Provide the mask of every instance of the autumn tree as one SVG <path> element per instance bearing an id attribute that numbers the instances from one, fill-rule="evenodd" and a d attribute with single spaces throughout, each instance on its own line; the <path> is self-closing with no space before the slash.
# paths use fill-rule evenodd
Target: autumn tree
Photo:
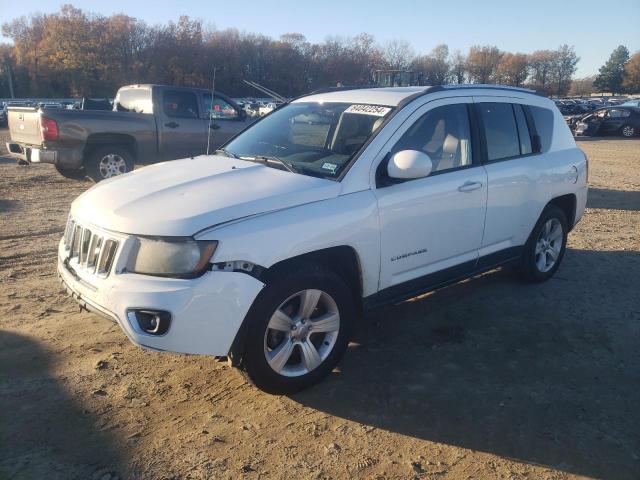
<path id="1" fill-rule="evenodd" d="M 624 67 L 623 84 L 624 89 L 629 93 L 640 93 L 640 50 L 632 55 Z"/>
<path id="2" fill-rule="evenodd" d="M 453 83 L 461 84 L 465 83 L 467 71 L 466 68 L 467 62 L 467 58 L 458 50 L 453 53 L 450 63 L 450 69 L 451 79 Z"/>
<path id="3" fill-rule="evenodd" d="M 407 70 L 410 66 L 415 55 L 413 49 L 409 43 L 404 40 L 395 39 L 386 43 L 384 50 L 384 58 L 386 62 L 387 68 L 394 70 Z"/>
<path id="4" fill-rule="evenodd" d="M 527 55 L 520 53 L 504 53 L 497 68 L 496 75 L 500 83 L 508 85 L 520 87 L 525 83 L 529 73 L 529 63 Z"/>
<path id="5" fill-rule="evenodd" d="M 555 95 L 563 96 L 567 94 L 571 85 L 571 80 L 576 70 L 576 67 L 579 60 L 575 52 L 574 47 L 565 44 L 561 46 L 555 51 L 550 73 L 550 79 L 552 83 L 552 90 Z"/>
<path id="6" fill-rule="evenodd" d="M 571 96 L 590 96 L 595 90 L 593 83 L 596 76 L 591 76 L 578 79 L 574 79 L 571 84 L 568 94 Z"/>
<path id="7" fill-rule="evenodd" d="M 497 70 L 502 58 L 503 54 L 496 46 L 474 46 L 470 48 L 467 58 L 467 64 L 466 68 L 469 76 L 469 80 L 473 83 L 485 84 L 488 83 L 497 83 Z"/>
<path id="8" fill-rule="evenodd" d="M 448 58 L 449 54 L 449 50 L 447 44 L 442 44 L 435 47 L 429 54 L 416 57 L 412 63 L 412 69 L 421 73 L 422 77 L 422 85 L 442 85 L 447 83 L 449 79 L 450 65 Z"/>

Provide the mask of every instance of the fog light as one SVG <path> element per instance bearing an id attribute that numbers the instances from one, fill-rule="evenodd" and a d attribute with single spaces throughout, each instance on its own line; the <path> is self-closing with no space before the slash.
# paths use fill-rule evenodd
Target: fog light
<path id="1" fill-rule="evenodd" d="M 165 311 L 147 310 L 140 310 L 136 309 L 134 310 L 130 310 L 130 314 L 133 314 L 140 330 L 144 333 L 158 336 L 163 335 L 168 331 L 171 320 L 171 314 Z"/>

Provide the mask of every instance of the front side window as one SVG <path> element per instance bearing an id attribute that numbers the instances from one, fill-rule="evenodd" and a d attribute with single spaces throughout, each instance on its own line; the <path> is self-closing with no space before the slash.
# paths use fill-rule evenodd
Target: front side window
<path id="1" fill-rule="evenodd" d="M 191 92 L 167 90 L 163 92 L 163 110 L 165 114 L 170 117 L 181 118 L 198 118 L 198 111 L 196 95 Z"/>
<path id="2" fill-rule="evenodd" d="M 392 154 L 404 150 L 416 150 L 425 153 L 431 158 L 433 165 L 433 172 L 449 170 L 472 164 L 469 119 L 466 104 L 453 104 L 435 108 L 429 111 L 415 122 L 404 134 L 392 149 Z"/>
<path id="3" fill-rule="evenodd" d="M 296 102 L 278 109 L 258 122 L 227 144 L 224 149 L 225 153 L 247 160 L 260 161 L 277 159 L 298 173 L 327 178 L 335 178 L 339 175 L 391 112 L 392 108 L 387 106 L 360 104 L 338 103 Z"/>
<path id="4" fill-rule="evenodd" d="M 487 150 L 487 156 L 489 161 L 493 161 L 513 157 L 520 155 L 520 141 L 517 127 L 512 105 L 508 103 L 481 103 L 479 106 L 480 113 L 484 126 Z"/>
<path id="5" fill-rule="evenodd" d="M 203 110 L 209 113 L 211 119 L 235 120 L 238 119 L 239 115 L 238 111 L 230 103 L 215 95 L 213 96 L 209 93 L 205 93 L 203 96 Z M 207 118 L 206 113 L 204 118 Z"/>

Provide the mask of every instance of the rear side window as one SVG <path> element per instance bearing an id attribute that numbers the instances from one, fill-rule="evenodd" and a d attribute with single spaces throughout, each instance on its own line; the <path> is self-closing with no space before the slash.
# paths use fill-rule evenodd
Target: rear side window
<path id="1" fill-rule="evenodd" d="M 534 106 L 528 106 L 530 111 L 535 125 L 536 132 L 540 139 L 541 152 L 548 151 L 551 145 L 552 138 L 552 134 L 554 127 L 554 114 L 550 109 Z"/>
<path id="2" fill-rule="evenodd" d="M 163 110 L 166 115 L 170 117 L 183 118 L 198 118 L 198 114 L 197 99 L 195 94 L 191 92 L 167 90 L 163 94 Z"/>
<path id="3" fill-rule="evenodd" d="M 517 104 L 513 105 L 517 125 L 520 144 L 520 153 L 524 155 L 532 153 L 532 148 L 531 137 L 526 120 L 522 105 Z"/>
<path id="4" fill-rule="evenodd" d="M 481 103 L 479 105 L 482 121 L 484 125 L 488 160 L 493 161 L 521 155 L 520 154 L 520 140 L 512 105 L 508 103 Z"/>

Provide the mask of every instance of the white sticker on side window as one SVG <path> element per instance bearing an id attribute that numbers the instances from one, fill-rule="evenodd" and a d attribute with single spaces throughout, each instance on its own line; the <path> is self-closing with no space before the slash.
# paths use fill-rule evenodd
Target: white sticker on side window
<path id="1" fill-rule="evenodd" d="M 345 113 L 361 114 L 384 117 L 391 109 L 390 107 L 386 107 L 382 106 L 361 104 L 352 105 L 343 112 Z"/>

